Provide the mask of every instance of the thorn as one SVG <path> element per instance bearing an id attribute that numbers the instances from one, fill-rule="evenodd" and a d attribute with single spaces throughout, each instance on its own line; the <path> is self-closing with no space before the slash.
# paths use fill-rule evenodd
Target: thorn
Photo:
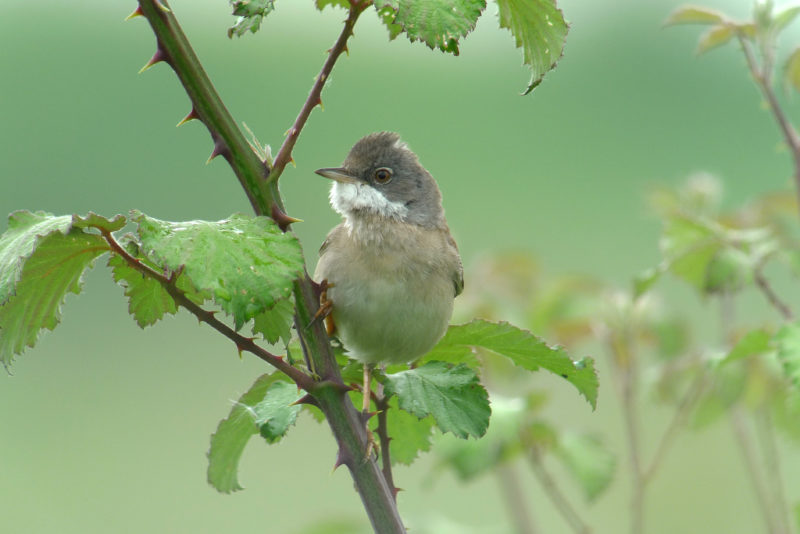
<path id="1" fill-rule="evenodd" d="M 360 417 L 365 424 L 373 417 L 379 412 L 359 412 Z"/>
<path id="2" fill-rule="evenodd" d="M 343 50 L 349 58 L 349 49 L 346 43 L 343 48 Z"/>
<path id="3" fill-rule="evenodd" d="M 154 65 L 158 63 L 166 60 L 166 56 L 162 50 L 158 48 L 150 60 L 139 70 L 139 74 L 143 73 Z"/>
<path id="4" fill-rule="evenodd" d="M 402 488 L 396 488 L 396 487 L 392 489 L 393 495 L 396 501 L 397 495 L 400 491 L 406 491 Z"/>
<path id="5" fill-rule="evenodd" d="M 309 394 L 305 394 L 305 395 L 296 401 L 290 404 L 290 406 L 295 405 L 300 405 L 305 404 L 314 406 L 319 407 L 319 404 L 315 398 Z"/>
<path id="6" fill-rule="evenodd" d="M 348 464 L 348 456 L 341 447 L 340 447 L 337 453 L 337 456 L 333 469 L 334 472 L 339 466 Z"/>
<path id="7" fill-rule="evenodd" d="M 141 9 L 141 6 L 137 6 L 137 8 L 129 15 L 123 20 L 128 21 L 134 18 L 144 15 Z"/>
<path id="8" fill-rule="evenodd" d="M 154 0 L 154 2 L 155 6 L 159 8 L 162 12 L 167 13 L 171 13 L 171 10 L 160 2 L 159 0 Z"/>
<path id="9" fill-rule="evenodd" d="M 191 111 L 175 126 L 179 127 L 188 122 L 192 120 L 199 120 L 200 118 L 196 111 L 194 107 L 193 107 Z"/>
<path id="10" fill-rule="evenodd" d="M 322 99 L 320 98 L 322 97 L 318 98 L 317 104 L 321 109 L 323 112 L 325 109 Z"/>
<path id="11" fill-rule="evenodd" d="M 278 225 L 283 232 L 287 230 L 290 224 L 299 222 L 303 222 L 302 220 L 289 216 L 280 209 L 277 204 L 273 203 L 271 209 L 271 217 Z"/>
<path id="12" fill-rule="evenodd" d="M 218 156 L 223 154 L 227 150 L 226 146 L 222 140 L 217 140 L 219 141 L 215 141 L 214 147 L 211 154 L 207 160 L 206 165 L 208 165 L 212 160 Z"/>
<path id="13" fill-rule="evenodd" d="M 293 157 L 294 156 L 290 156 L 289 163 L 291 163 L 294 168 L 296 168 L 296 163 Z"/>

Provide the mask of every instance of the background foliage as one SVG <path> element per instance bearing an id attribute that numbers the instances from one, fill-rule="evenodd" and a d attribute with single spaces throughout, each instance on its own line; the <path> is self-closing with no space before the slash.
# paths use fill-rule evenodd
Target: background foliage
<path id="1" fill-rule="evenodd" d="M 312 175 L 313 169 L 338 164 L 353 141 L 368 131 L 390 128 L 401 132 L 441 184 L 450 221 L 470 272 L 481 257 L 512 246 L 536 253 L 541 273 L 589 273 L 625 288 L 632 275 L 658 262 L 659 223 L 641 200 L 650 183 L 681 183 L 689 173 L 707 169 L 723 177 L 729 206 L 755 194 L 789 185 L 789 161 L 733 46 L 697 60 L 690 58 L 698 32 L 693 29 L 659 30 L 662 21 L 678 2 L 587 2 L 560 2 L 572 25 L 565 58 L 530 98 L 515 97 L 528 79 L 508 33 L 496 29 L 494 5 L 460 47 L 460 57 L 431 53 L 420 44 L 387 43 L 385 27 L 366 15 L 324 98 L 326 111 L 314 115 L 282 183 L 290 214 L 307 220 L 297 228 L 303 243 L 318 243 L 337 218 L 327 205 L 327 184 Z M 362 516 L 347 473 L 323 477 L 334 461 L 328 428 L 306 424 L 290 434 L 283 446 L 246 451 L 241 481 L 249 489 L 231 499 L 206 487 L 204 448 L 210 432 L 227 411 L 221 408 L 249 388 L 262 365 L 248 358 L 239 363 L 233 348 L 184 314 L 142 334 L 128 318 L 120 290 L 104 275 L 88 276 L 89 291 L 79 299 L 68 299 L 64 324 L 14 367 L 19 379 L 4 378 L 1 390 L 0 499 L 7 506 L 2 522 L 14 531 L 215 531 L 262 522 L 265 507 L 305 509 L 310 477 L 325 500 L 317 509 L 348 521 Z M 38 5 L 37 35 L 27 33 L 31 7 L 0 4 L 0 46 L 15 53 L 0 55 L 1 81 L 0 214 L 23 208 L 65 213 L 99 210 L 109 214 L 135 208 L 165 219 L 218 219 L 249 207 L 222 160 L 203 167 L 208 152 L 208 135 L 199 124 L 171 130 L 189 105 L 169 69 L 151 68 L 145 80 L 135 74 L 152 52 L 152 34 L 141 25 L 120 22 L 134 7 L 121 2 L 66 6 L 53 2 Z M 263 141 L 281 138 L 342 18 L 300 2 L 282 3 L 258 35 L 229 42 L 225 33 L 230 20 L 226 3 L 174 1 L 183 25 L 236 119 L 245 119 Z M 700 515 L 709 531 L 753 532 L 761 523 L 728 429 L 719 427 L 680 438 L 649 498 L 650 532 L 688 531 Z M 448 473 L 431 470 L 433 457 L 395 472 L 407 524 L 442 534 L 456 520 L 474 525 L 477 531 L 492 532 L 507 519 L 491 478 L 463 486 Z M 554 391 L 547 415 L 569 428 L 602 431 L 612 449 L 623 451 L 618 404 L 609 387 L 601 392 L 598 413 L 593 415 L 569 386 L 543 374 L 533 379 Z M 617 511 L 627 506 L 627 478 L 618 474 L 607 496 L 584 514 L 599 531 L 621 530 L 627 524 Z M 686 287 L 666 281 L 666 305 L 684 310 L 711 343 L 720 337 L 718 326 Z M 531 480 L 522 481 L 545 530 L 563 528 Z M 759 295 L 745 295 L 746 310 L 756 318 L 768 313 Z M 734 15 L 747 16 L 751 2 L 716 2 Z M 304 527 L 277 513 L 272 527 L 294 532 Z M 662 427 L 667 415 L 656 405 L 649 405 L 646 420 Z M 799 477 L 797 463 L 786 462 L 786 480 Z M 786 41 L 799 42 L 796 28 Z M 599 357 L 601 377 L 609 371 Z"/>

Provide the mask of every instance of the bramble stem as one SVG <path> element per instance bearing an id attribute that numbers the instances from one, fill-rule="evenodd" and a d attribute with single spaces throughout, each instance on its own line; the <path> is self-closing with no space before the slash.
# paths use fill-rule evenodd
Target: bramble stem
<path id="1" fill-rule="evenodd" d="M 390 450 L 390 445 L 391 439 L 388 433 L 388 426 L 387 413 L 389 409 L 389 405 L 388 398 L 382 393 L 383 386 L 379 382 L 378 387 L 378 391 L 375 398 L 377 412 L 378 424 L 376 431 L 379 437 L 380 447 L 380 453 L 383 475 L 390 489 L 396 497 L 397 491 L 393 481 L 393 477 Z"/>
<path id="2" fill-rule="evenodd" d="M 240 351 L 244 350 L 253 354 L 290 377 L 298 386 L 309 391 L 313 386 L 313 382 L 309 376 L 289 364 L 281 357 L 273 354 L 257 345 L 252 338 L 243 336 L 216 318 L 213 312 L 206 310 L 188 298 L 183 291 L 176 286 L 174 278 L 166 276 L 150 267 L 131 255 L 120 245 L 109 231 L 102 228 L 98 228 L 113 252 L 123 258 L 127 264 L 147 277 L 158 281 L 176 302 L 197 317 L 200 321 L 204 322 L 234 342 Z"/>
<path id="3" fill-rule="evenodd" d="M 800 209 L 800 137 L 780 105 L 772 86 L 772 62 L 769 56 L 765 54 L 763 65 L 759 65 L 757 58 L 746 36 L 739 32 L 738 38 L 751 74 L 755 82 L 768 102 L 769 107 L 782 132 L 784 139 L 792 154 L 794 162 L 794 170 L 795 190 L 798 202 L 798 209 Z"/>
<path id="4" fill-rule="evenodd" d="M 528 452 L 526 456 L 533 471 L 545 492 L 560 513 L 576 534 L 588 534 L 592 531 L 589 526 L 580 516 L 577 511 L 571 504 L 545 466 L 540 452 L 536 445 L 525 446 Z"/>
<path id="5" fill-rule="evenodd" d="M 164 10 L 156 0 L 139 0 L 140 8 L 155 33 L 161 58 L 173 67 L 192 102 L 193 110 L 209 129 L 214 143 L 213 155 L 223 155 L 234 170 L 256 214 L 270 216 L 284 228 L 288 225 L 277 185 L 277 178 L 291 158 L 291 150 L 313 107 L 319 103 L 319 94 L 336 60 L 345 48 L 357 18 L 371 2 L 367 0 L 353 1 L 343 30 L 322 68 L 327 76 L 318 78 L 275 162 L 273 175 L 252 150 L 226 110 L 181 30 L 171 10 Z M 364 422 L 349 398 L 322 322 L 312 320 L 319 307 L 319 297 L 308 274 L 304 273 L 294 284 L 295 325 L 306 358 L 317 375 L 308 389 L 324 414 L 339 447 L 337 465 L 347 465 L 376 534 L 406 534 L 397 509 L 393 494 L 376 462 L 366 457 L 367 437 Z"/>
<path id="6" fill-rule="evenodd" d="M 315 106 L 322 104 L 321 93 L 339 56 L 347 49 L 347 41 L 353 33 L 354 26 L 359 16 L 367 6 L 372 5 L 372 0 L 352 1 L 350 9 L 342 30 L 335 44 L 328 52 L 328 56 L 315 80 L 314 84 L 292 127 L 288 131 L 286 137 L 275 158 L 269 178 L 269 182 L 277 182 L 285 167 L 292 159 L 292 151 L 299 137 L 300 133 Z"/>
<path id="7" fill-rule="evenodd" d="M 530 507 L 525 498 L 525 494 L 516 471 L 514 468 L 506 463 L 500 463 L 495 469 L 500 487 L 504 497 L 503 499 L 510 514 L 515 528 L 516 534 L 536 534 L 540 531 L 535 526 L 530 511 Z"/>
<path id="8" fill-rule="evenodd" d="M 790 321 L 794 321 L 794 314 L 791 309 L 777 294 L 772 287 L 770 283 L 763 273 L 764 262 L 760 262 L 755 268 L 753 273 L 755 284 L 764 295 L 770 304 L 782 315 L 785 320 Z"/>

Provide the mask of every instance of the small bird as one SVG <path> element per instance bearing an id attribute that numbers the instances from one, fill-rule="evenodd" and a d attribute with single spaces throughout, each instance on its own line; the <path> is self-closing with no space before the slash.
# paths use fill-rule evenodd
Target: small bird
<path id="1" fill-rule="evenodd" d="M 394 364 L 411 362 L 428 352 L 445 333 L 452 313 L 454 299 L 464 288 L 462 261 L 446 221 L 440 192 L 435 180 L 396 133 L 380 132 L 365 136 L 353 146 L 341 167 L 318 169 L 316 173 L 333 181 L 329 199 L 333 209 L 344 217 L 344 221 L 332 229 L 321 247 L 314 278 L 326 288 L 321 308 L 330 313 L 337 335 L 351 356 L 364 363 L 364 412 L 369 411 L 371 370 L 377 364 Z"/>

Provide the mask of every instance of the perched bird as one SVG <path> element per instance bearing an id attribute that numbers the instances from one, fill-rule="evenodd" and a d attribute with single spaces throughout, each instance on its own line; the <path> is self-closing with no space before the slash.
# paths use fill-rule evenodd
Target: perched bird
<path id="1" fill-rule="evenodd" d="M 428 352 L 445 333 L 452 313 L 454 298 L 463 291 L 463 268 L 456 244 L 450 233 L 443 210 L 441 194 L 435 180 L 396 133 L 381 132 L 367 135 L 353 146 L 341 167 L 318 169 L 316 173 L 333 181 L 329 199 L 333 209 L 344 217 L 344 221 L 331 230 L 322 246 L 314 278 L 326 288 L 321 309 L 330 312 L 338 336 L 350 355 L 364 363 L 364 412 L 369 409 L 371 368 L 375 365 L 411 362 Z"/>

